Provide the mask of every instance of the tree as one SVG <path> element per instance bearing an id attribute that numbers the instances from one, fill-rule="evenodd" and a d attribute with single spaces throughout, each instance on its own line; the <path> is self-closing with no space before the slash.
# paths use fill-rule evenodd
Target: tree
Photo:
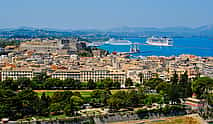
<path id="1" fill-rule="evenodd" d="M 173 77 L 172 77 L 170 82 L 174 85 L 177 85 L 178 81 L 178 75 L 175 70 L 175 73 L 173 75 Z"/>
<path id="2" fill-rule="evenodd" d="M 21 106 L 21 102 L 18 96 L 17 97 L 17 93 L 9 89 L 0 89 L 0 118 L 9 118 L 11 120 L 15 120 L 21 118 L 22 118 L 22 113 L 20 113 Z"/>
<path id="3" fill-rule="evenodd" d="M 113 109 L 118 110 L 123 107 L 121 105 L 123 101 L 122 99 L 117 99 L 113 97 L 110 97 L 107 101 L 110 108 Z"/>
<path id="4" fill-rule="evenodd" d="M 184 74 L 181 74 L 179 84 L 178 84 L 180 88 L 180 92 L 179 90 L 180 94 L 180 97 L 185 98 L 186 97 L 190 97 L 192 94 L 191 83 L 188 78 L 187 71 L 185 71 Z"/>
<path id="5" fill-rule="evenodd" d="M 140 87 L 141 85 L 142 84 L 136 83 L 135 82 L 135 87 Z"/>
<path id="6" fill-rule="evenodd" d="M 108 104 L 111 109 L 116 109 L 117 110 L 121 108 L 124 108 L 128 106 L 127 97 L 127 93 L 124 91 L 119 91 L 117 92 L 110 97 L 107 101 Z"/>
<path id="7" fill-rule="evenodd" d="M 164 81 L 163 81 L 158 84 L 157 85 L 155 88 L 155 89 L 159 94 L 160 92 L 164 94 L 168 94 L 168 89 L 170 86 L 170 84 Z"/>
<path id="8" fill-rule="evenodd" d="M 144 74 L 140 72 L 138 75 L 138 76 L 140 79 L 140 84 L 144 85 L 143 84 L 143 80 Z"/>
<path id="9" fill-rule="evenodd" d="M 0 81 L 1 85 L 0 83 L 1 88 L 6 89 L 17 90 L 18 88 L 18 86 L 16 82 L 11 78 L 7 78 L 7 79 L 1 82 Z"/>
<path id="10" fill-rule="evenodd" d="M 178 102 L 178 98 L 180 97 L 179 89 L 178 85 L 170 85 L 168 89 L 168 97 L 171 101 L 172 104 L 174 104 Z"/>
<path id="11" fill-rule="evenodd" d="M 31 90 L 27 89 L 28 90 L 22 90 L 22 91 L 18 93 L 18 96 L 21 101 L 22 105 L 21 106 L 21 112 L 23 116 L 26 116 L 35 115 L 39 113 L 39 98 L 37 94 Z"/>
<path id="12" fill-rule="evenodd" d="M 88 82 L 81 82 L 80 85 L 81 89 L 88 89 Z"/>
<path id="13" fill-rule="evenodd" d="M 188 80 L 188 75 L 186 70 L 184 73 L 185 74 L 181 74 L 179 83 L 185 85 L 183 84 L 187 84 L 189 79 Z"/>
<path id="14" fill-rule="evenodd" d="M 120 83 L 116 81 L 117 82 L 113 82 L 112 87 L 116 89 L 120 89 L 121 85 Z"/>
<path id="15" fill-rule="evenodd" d="M 200 98 L 204 98 L 204 95 L 208 93 L 210 90 L 211 89 L 213 88 L 213 79 L 212 79 L 208 77 L 201 77 L 196 80 L 192 82 L 192 90 L 195 94 L 196 92 L 197 97 Z"/>
<path id="16" fill-rule="evenodd" d="M 32 81 L 32 85 L 33 89 L 43 89 L 44 88 L 44 84 L 47 78 L 49 78 L 45 72 L 43 72 L 39 74 L 34 77 L 33 77 Z"/>
<path id="17" fill-rule="evenodd" d="M 73 104 L 71 103 L 69 104 L 67 104 L 64 109 L 64 113 L 66 116 L 70 116 L 74 115 L 75 110 Z"/>
<path id="18" fill-rule="evenodd" d="M 78 96 L 73 96 L 71 97 L 70 97 L 69 101 L 67 103 L 64 108 L 64 112 L 66 116 L 67 115 L 70 116 L 75 115 L 76 111 L 78 111 L 79 110 L 81 105 L 82 105 L 84 101 Z"/>
<path id="19" fill-rule="evenodd" d="M 163 82 L 163 80 L 159 78 L 154 78 L 150 79 L 144 83 L 144 86 L 154 90 L 155 88 L 156 90 L 156 86 L 162 82 Z"/>
<path id="20" fill-rule="evenodd" d="M 54 93 L 51 99 L 52 99 L 52 103 L 63 103 L 61 105 L 65 104 L 64 103 L 69 101 L 69 100 L 73 95 L 74 94 L 70 91 L 66 91 L 64 92 L 54 92 Z"/>
<path id="21" fill-rule="evenodd" d="M 125 82 L 125 86 L 128 87 L 133 86 L 133 82 L 131 78 L 127 78 Z"/>
<path id="22" fill-rule="evenodd" d="M 94 90 L 91 94 L 91 100 L 93 105 L 94 103 L 94 106 L 100 105 L 98 106 L 103 106 L 107 104 L 107 100 L 111 95 L 111 94 L 110 90 Z"/>
<path id="23" fill-rule="evenodd" d="M 68 78 L 63 81 L 63 86 L 68 88 L 69 89 L 75 89 L 75 80 L 71 78 Z"/>
<path id="24" fill-rule="evenodd" d="M 50 104 L 49 108 L 50 112 L 57 115 L 58 114 L 59 114 L 62 109 L 61 104 L 59 103 L 54 103 Z"/>
<path id="25" fill-rule="evenodd" d="M 75 114 L 77 110 L 78 111 L 79 110 L 81 105 L 83 104 L 83 100 L 78 96 L 73 96 L 71 97 L 70 98 L 69 103 L 65 105 L 64 111 L 65 115 L 71 116 Z"/>
<path id="26" fill-rule="evenodd" d="M 82 100 L 79 96 L 72 96 L 71 99 L 73 103 L 73 105 L 78 107 L 82 105 L 84 101 L 83 102 L 83 98 Z"/>
<path id="27" fill-rule="evenodd" d="M 128 106 L 130 106 L 134 107 L 138 105 L 140 100 L 140 96 L 138 94 L 136 90 L 130 90 L 127 94 L 127 102 Z"/>
<path id="28" fill-rule="evenodd" d="M 109 78 L 107 78 L 101 81 L 104 83 L 104 88 L 110 88 L 108 89 L 112 88 L 113 82 L 113 80 Z"/>
<path id="29" fill-rule="evenodd" d="M 86 86 L 90 89 L 95 89 L 96 87 L 96 83 L 91 79 L 90 78 L 87 85 L 89 86 Z"/>
<path id="30" fill-rule="evenodd" d="M 22 89 L 28 89 L 32 88 L 32 83 L 30 79 L 28 78 L 24 78 L 26 77 L 22 78 L 18 78 L 16 81 L 16 83 L 17 83 L 19 88 Z"/>
<path id="31" fill-rule="evenodd" d="M 63 83 L 64 82 L 59 79 L 55 78 L 49 78 L 47 79 L 46 80 L 44 85 L 46 89 L 57 89 L 63 87 L 62 85 Z"/>
<path id="32" fill-rule="evenodd" d="M 147 95 L 144 101 L 146 103 L 144 104 L 151 105 L 153 103 L 162 103 L 162 96 L 161 96 L 157 94 L 149 94 L 151 95 Z"/>
<path id="33" fill-rule="evenodd" d="M 51 100 L 50 102 L 50 97 L 49 96 L 45 96 L 47 95 L 43 92 L 41 97 L 40 100 L 40 106 L 39 104 L 40 108 L 40 115 L 45 116 L 49 115 L 49 111 L 48 107 L 49 107 Z"/>
<path id="34" fill-rule="evenodd" d="M 98 81 L 97 83 L 96 81 L 96 85 L 97 89 L 104 89 L 104 83 L 102 81 Z"/>

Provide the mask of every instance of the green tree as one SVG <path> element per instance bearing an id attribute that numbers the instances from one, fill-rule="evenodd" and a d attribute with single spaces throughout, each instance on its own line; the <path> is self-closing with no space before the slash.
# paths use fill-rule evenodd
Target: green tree
<path id="1" fill-rule="evenodd" d="M 131 78 L 127 78 L 125 82 L 125 86 L 128 87 L 133 86 L 133 82 Z"/>
<path id="2" fill-rule="evenodd" d="M 103 106 L 107 104 L 107 100 L 111 95 L 111 94 L 110 90 L 94 90 L 91 94 L 91 99 L 92 105 L 93 103 L 96 107 L 96 105 L 100 105 Z"/>
<path id="3" fill-rule="evenodd" d="M 126 99 L 128 106 L 130 106 L 134 107 L 138 105 L 140 101 L 140 97 L 137 91 L 135 90 L 131 90 L 127 92 L 127 101 Z"/>
<path id="4" fill-rule="evenodd" d="M 51 113 L 58 114 L 60 114 L 63 110 L 67 116 L 69 112 L 71 112 L 70 108 L 71 109 L 73 109 L 73 103 L 71 99 L 71 97 L 72 97 L 74 93 L 73 93 L 70 91 L 67 91 L 63 92 L 55 92 L 51 98 L 51 102 L 50 109 Z M 72 115 L 72 113 L 69 114 Z"/>
<path id="5" fill-rule="evenodd" d="M 102 81 L 98 81 L 97 83 L 96 81 L 96 85 L 97 89 L 104 89 L 104 83 Z"/>
<path id="6" fill-rule="evenodd" d="M 110 97 L 107 101 L 110 108 L 111 109 L 119 110 L 119 109 L 123 107 L 121 106 L 123 102 L 123 100 L 122 99 L 118 99 L 113 97 Z"/>
<path id="7" fill-rule="evenodd" d="M 6 89 L 17 90 L 18 88 L 18 86 L 16 82 L 11 78 L 7 78 L 7 79 L 1 82 L 0 83 L 0 87 L 4 89 Z"/>
<path id="8" fill-rule="evenodd" d="M 45 74 L 47 73 L 43 72 L 39 74 L 34 77 L 33 77 L 32 81 L 32 85 L 33 89 L 44 89 L 45 85 L 44 87 L 44 84 L 47 78 L 50 78 Z"/>
<path id="9" fill-rule="evenodd" d="M 26 77 L 22 78 L 18 78 L 16 81 L 17 84 L 20 89 L 28 89 L 32 88 L 32 81 L 28 78 L 24 78 Z"/>
<path id="10" fill-rule="evenodd" d="M 160 92 L 164 94 L 168 94 L 168 90 L 170 86 L 170 84 L 164 81 L 163 81 L 158 84 L 157 85 L 155 88 L 158 93 L 160 93 Z"/>
<path id="11" fill-rule="evenodd" d="M 204 98 L 204 95 L 208 93 L 209 93 L 210 89 L 212 89 L 213 87 L 213 79 L 212 79 L 208 77 L 201 77 L 196 80 L 192 82 L 192 90 L 195 94 L 196 92 L 197 97 L 200 98 Z"/>
<path id="12" fill-rule="evenodd" d="M 174 104 L 178 102 L 178 98 L 180 98 L 179 88 L 178 85 L 170 85 L 170 87 L 168 89 L 168 97 L 170 101 L 171 99 L 171 103 Z"/>
<path id="13" fill-rule="evenodd" d="M 95 89 L 96 87 L 96 83 L 91 79 L 90 78 L 87 85 L 89 86 L 86 86 L 90 89 Z"/>
<path id="14" fill-rule="evenodd" d="M 49 107 L 50 112 L 55 115 L 60 114 L 60 113 L 62 109 L 61 104 L 59 103 L 51 103 Z"/>
<path id="15" fill-rule="evenodd" d="M 69 89 L 75 89 L 75 80 L 71 78 L 68 78 L 63 81 L 63 86 L 68 88 Z"/>
<path id="16" fill-rule="evenodd" d="M 18 96 L 21 101 L 22 105 L 21 106 L 21 112 L 23 116 L 30 116 L 35 115 L 39 113 L 39 98 L 37 94 L 31 90 L 27 89 L 28 90 L 22 90 L 22 91 L 18 93 Z"/>
<path id="17" fill-rule="evenodd" d="M 40 106 L 39 104 L 40 108 L 40 115 L 44 116 L 48 116 L 49 115 L 49 111 L 48 107 L 49 107 L 51 101 L 50 97 L 45 95 L 45 93 L 42 93 L 42 95 L 40 99 Z"/>
<path id="18" fill-rule="evenodd" d="M 63 92 L 54 92 L 54 93 L 51 99 L 52 102 L 53 103 L 60 103 L 61 101 L 62 105 L 67 101 L 69 101 L 69 100 L 73 95 L 74 94 L 70 91 L 67 91 Z"/>
<path id="19" fill-rule="evenodd" d="M 140 79 L 140 84 L 144 85 L 143 84 L 143 80 L 144 74 L 140 72 L 138 75 L 138 76 Z"/>
<path id="20" fill-rule="evenodd" d="M 117 92 L 110 97 L 107 101 L 108 105 L 111 109 L 113 109 L 120 110 L 118 109 L 123 108 L 127 107 L 127 103 L 128 104 L 126 100 L 127 100 L 127 96 L 125 91 L 119 91 Z"/>
<path id="21" fill-rule="evenodd" d="M 83 100 L 78 96 L 72 96 L 69 101 L 69 103 L 65 105 L 64 111 L 65 115 L 71 116 L 76 114 L 76 112 L 81 108 L 79 107 L 83 104 Z"/>
<path id="22" fill-rule="evenodd" d="M 104 83 L 104 88 L 110 88 L 108 89 L 112 88 L 113 82 L 113 80 L 109 78 L 107 78 L 101 81 Z"/>
<path id="23" fill-rule="evenodd" d="M 170 82 L 174 85 L 177 85 L 178 81 L 178 75 L 175 70 L 175 73 L 173 75 L 173 77 L 172 77 Z"/>
<path id="24" fill-rule="evenodd" d="M 163 82 L 163 80 L 159 78 L 153 78 L 151 79 L 150 79 L 144 83 L 144 86 L 149 88 L 150 89 L 154 89 L 152 90 L 156 89 L 156 86 Z"/>
<path id="25" fill-rule="evenodd" d="M 188 78 L 187 72 L 187 71 L 183 73 L 185 74 L 181 74 L 179 84 L 178 84 L 180 88 L 180 92 L 179 90 L 180 94 L 180 97 L 185 98 L 186 97 L 190 97 L 192 94 L 191 83 L 189 79 Z"/>
<path id="26" fill-rule="evenodd" d="M 17 93 L 9 89 L 0 89 L 0 118 L 9 118 L 11 120 L 15 120 L 21 118 L 22 118 L 22 113 L 20 112 L 21 108 L 21 104 L 22 105 L 20 100 L 17 95 Z"/>
<path id="27" fill-rule="evenodd" d="M 151 95 L 147 95 L 144 101 L 146 103 L 144 104 L 151 105 L 153 103 L 162 103 L 162 97 L 161 96 L 157 94 L 158 95 L 149 94 Z"/>
<path id="28" fill-rule="evenodd" d="M 58 89 L 64 87 L 62 85 L 63 83 L 64 82 L 59 79 L 55 78 L 49 78 L 47 79 L 46 80 L 44 85 L 46 89 Z"/>
<path id="29" fill-rule="evenodd" d="M 116 81 L 117 82 L 113 82 L 112 87 L 116 89 L 120 89 L 121 87 L 121 83 L 120 83 Z"/>
<path id="30" fill-rule="evenodd" d="M 80 85 L 81 89 L 88 89 L 88 82 L 81 82 Z M 97 84 L 96 83 L 96 85 L 97 85 Z"/>
<path id="31" fill-rule="evenodd" d="M 74 115 L 75 111 L 74 105 L 71 103 L 69 104 L 67 104 L 64 109 L 64 113 L 66 116 L 70 116 Z"/>
<path id="32" fill-rule="evenodd" d="M 184 73 L 185 74 L 181 74 L 179 83 L 185 85 L 183 84 L 187 84 L 189 79 L 188 80 L 188 75 L 186 70 Z"/>

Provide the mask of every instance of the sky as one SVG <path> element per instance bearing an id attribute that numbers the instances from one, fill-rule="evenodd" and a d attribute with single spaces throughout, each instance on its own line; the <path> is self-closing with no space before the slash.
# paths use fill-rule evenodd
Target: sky
<path id="1" fill-rule="evenodd" d="M 46 28 L 69 29 L 107 29 L 115 27 L 127 26 L 134 27 L 174 27 L 178 26 L 191 27 L 196 27 L 204 25 L 213 24 L 213 0 L 0 0 L 0 28 L 6 28 L 26 26 L 29 27 Z"/>

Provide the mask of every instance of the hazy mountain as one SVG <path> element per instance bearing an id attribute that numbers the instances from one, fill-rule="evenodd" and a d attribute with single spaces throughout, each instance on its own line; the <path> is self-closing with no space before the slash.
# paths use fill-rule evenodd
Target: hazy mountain
<path id="1" fill-rule="evenodd" d="M 162 28 L 146 27 L 147 28 L 141 27 L 123 27 L 113 28 L 107 31 L 114 32 L 129 32 L 133 33 L 133 32 L 137 33 L 141 33 L 146 35 L 150 35 L 157 34 L 155 35 L 162 34 L 172 35 L 185 36 L 202 36 L 213 37 L 213 25 L 206 25 L 195 28 L 185 27 L 170 27 Z"/>
<path id="2" fill-rule="evenodd" d="M 153 31 L 158 32 L 178 32 L 176 33 L 180 32 L 178 33 L 183 32 L 199 32 L 204 31 L 211 30 L 213 29 L 213 25 L 204 25 L 206 26 L 196 27 L 198 28 L 182 27 L 168 27 L 162 28 L 146 27 L 123 27 L 113 28 L 107 31 L 116 32 L 147 32 L 151 31 L 155 32 Z"/>
<path id="3" fill-rule="evenodd" d="M 71 32 L 66 32 L 60 31 L 50 30 L 40 29 L 28 27 L 21 27 L 21 28 L 6 30 L 0 30 L 0 37 L 9 38 L 16 37 L 23 38 L 27 38 L 42 37 L 40 38 L 45 37 L 43 38 L 48 37 L 68 37 L 73 36 L 73 33 Z"/>
<path id="4" fill-rule="evenodd" d="M 107 30 L 85 29 L 86 30 L 65 30 L 50 28 L 43 28 L 41 29 L 29 27 L 22 27 L 15 29 L 7 28 L 9 29 L 0 29 L 0 37 L 14 37 L 18 36 L 35 37 L 62 37 L 79 36 L 83 36 L 81 35 L 88 36 L 101 36 L 105 35 L 106 31 L 109 36 L 133 36 L 131 37 L 138 36 L 148 36 L 152 35 L 169 36 L 173 37 L 177 36 L 186 37 L 196 36 L 209 37 L 213 37 L 213 25 L 205 25 L 196 28 L 184 27 L 167 27 L 163 28 L 147 27 L 126 27 L 128 26 L 114 28 Z"/>
<path id="5" fill-rule="evenodd" d="M 124 26 L 126 27 L 121 27 L 113 28 L 106 31 L 113 32 L 138 32 L 153 31 L 159 31 L 159 29 L 158 28 L 148 27 L 132 27 Z"/>

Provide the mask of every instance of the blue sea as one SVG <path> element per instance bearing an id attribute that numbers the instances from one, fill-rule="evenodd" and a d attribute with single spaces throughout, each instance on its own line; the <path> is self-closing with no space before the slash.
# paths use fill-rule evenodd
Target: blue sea
<path id="1" fill-rule="evenodd" d="M 189 54 L 206 57 L 209 56 L 213 56 L 213 39 L 203 38 L 199 38 L 195 37 L 197 38 L 173 38 L 173 46 L 162 47 L 158 46 L 143 45 L 139 45 L 139 47 L 141 52 L 139 53 L 135 53 L 134 56 L 149 56 L 153 55 L 160 56 L 177 56 L 181 54 Z M 129 52 L 130 48 L 130 46 L 128 45 L 103 45 L 98 48 L 101 48 L 107 50 L 110 52 L 116 51 L 117 52 Z M 128 40 L 134 43 L 145 43 L 146 39 L 147 38 L 129 38 L 125 40 Z"/>

